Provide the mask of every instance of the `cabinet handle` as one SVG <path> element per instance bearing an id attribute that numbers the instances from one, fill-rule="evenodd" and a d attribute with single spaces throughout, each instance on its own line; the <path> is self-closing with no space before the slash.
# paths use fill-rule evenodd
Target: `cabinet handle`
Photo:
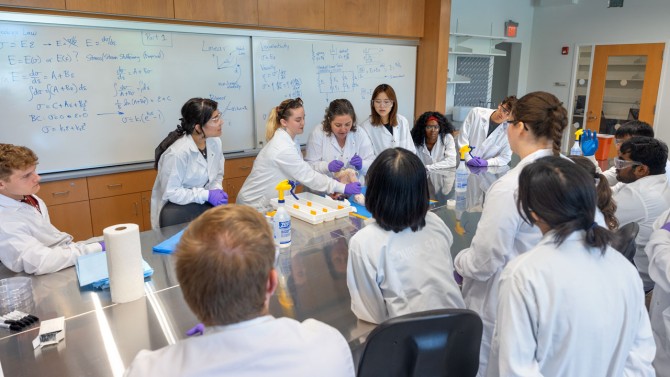
<path id="1" fill-rule="evenodd" d="M 70 191 L 68 190 L 60 192 L 54 192 L 53 191 L 52 196 L 56 197 L 57 196 L 68 195 Z"/>
<path id="2" fill-rule="evenodd" d="M 251 169 L 251 166 L 240 166 L 239 169 L 242 170 L 247 170 Z"/>
<path id="3" fill-rule="evenodd" d="M 138 203 L 136 202 L 132 203 L 134 204 L 134 208 L 135 216 L 139 216 L 138 209 Z"/>
<path id="4" fill-rule="evenodd" d="M 116 188 L 119 187 L 119 188 L 123 186 L 122 185 L 121 183 L 116 183 L 118 184 L 109 184 L 107 185 L 108 189 Z"/>

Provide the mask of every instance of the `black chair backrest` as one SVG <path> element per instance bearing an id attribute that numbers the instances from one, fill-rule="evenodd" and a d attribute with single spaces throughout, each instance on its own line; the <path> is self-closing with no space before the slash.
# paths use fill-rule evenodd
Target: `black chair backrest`
<path id="1" fill-rule="evenodd" d="M 616 231 L 613 239 L 611 242 L 612 247 L 620 252 L 632 263 L 636 252 L 636 245 L 635 240 L 639 231 L 639 226 L 636 222 L 632 222 L 625 225 L 621 227 Z"/>
<path id="2" fill-rule="evenodd" d="M 479 355 L 482 332 L 482 321 L 474 311 L 463 309 L 441 309 L 410 314 L 390 319 L 382 323 L 369 334 L 358 367 L 357 377 L 379 376 L 457 376 L 461 377 L 476 376 L 479 364 Z"/>
<path id="3" fill-rule="evenodd" d="M 167 202 L 160 212 L 159 219 L 159 226 L 162 227 L 190 222 L 208 209 L 212 208 L 212 205 L 206 202 L 204 204 L 192 203 L 184 205 L 179 205 L 169 202 Z"/>

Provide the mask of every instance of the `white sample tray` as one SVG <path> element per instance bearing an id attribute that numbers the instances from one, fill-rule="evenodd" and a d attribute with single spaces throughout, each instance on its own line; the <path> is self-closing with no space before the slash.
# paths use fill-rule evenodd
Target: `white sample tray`
<path id="1" fill-rule="evenodd" d="M 312 224 L 316 224 L 348 216 L 350 212 L 355 212 L 355 208 L 351 206 L 350 202 L 347 200 L 340 201 L 334 200 L 329 197 L 324 197 L 311 193 L 306 192 L 297 194 L 300 200 L 296 200 L 293 196 L 289 194 L 285 196 L 285 208 L 291 216 Z M 278 206 L 278 198 L 272 198 L 269 203 L 276 209 Z"/>

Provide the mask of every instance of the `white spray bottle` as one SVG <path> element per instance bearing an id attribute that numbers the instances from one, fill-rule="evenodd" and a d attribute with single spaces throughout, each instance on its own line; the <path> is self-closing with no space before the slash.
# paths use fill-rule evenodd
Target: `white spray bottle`
<path id="1" fill-rule="evenodd" d="M 575 133 L 575 140 L 573 145 L 571 149 L 570 150 L 570 155 L 573 156 L 582 156 L 583 152 L 580 145 L 579 140 L 581 136 L 584 132 L 584 129 L 578 129 Z"/>
<path id="2" fill-rule="evenodd" d="M 460 156 L 460 160 L 458 166 L 456 170 L 455 187 L 455 192 L 465 192 L 467 189 L 467 183 L 469 172 L 466 166 L 465 157 L 465 153 L 468 153 L 471 149 L 469 145 L 463 145 L 459 150 Z"/>
<path id="3" fill-rule="evenodd" d="M 283 248 L 291 245 L 291 218 L 284 206 L 285 205 L 284 192 L 287 190 L 291 190 L 293 187 L 288 180 L 283 180 L 275 187 L 278 191 L 278 207 L 273 219 L 273 231 L 275 244 Z"/>

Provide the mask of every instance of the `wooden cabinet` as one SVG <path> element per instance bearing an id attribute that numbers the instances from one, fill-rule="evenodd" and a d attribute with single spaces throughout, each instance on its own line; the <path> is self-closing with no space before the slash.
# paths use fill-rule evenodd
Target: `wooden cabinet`
<path id="1" fill-rule="evenodd" d="M 379 14 L 380 0 L 325 0 L 325 30 L 340 31 L 359 33 L 379 34 L 379 23 L 380 19 Z"/>
<path id="2" fill-rule="evenodd" d="M 230 159 L 225 161 L 224 170 L 223 190 L 228 194 L 229 199 L 229 203 L 234 203 L 239 192 L 244 182 L 251 171 L 255 157 L 243 157 L 245 158 Z"/>
<path id="3" fill-rule="evenodd" d="M 110 14 L 165 18 L 174 18 L 175 14 L 173 0 L 99 0 L 95 1 L 87 0 L 67 0 L 67 10 L 102 13 Z M 197 5 L 191 5 L 194 7 Z"/>
<path id="4" fill-rule="evenodd" d="M 147 206 L 150 206 L 151 191 L 156 177 L 156 171 L 152 169 L 139 171 L 89 177 L 88 181 L 93 233 L 98 236 L 106 226 L 122 223 L 134 223 L 139 225 L 141 230 L 150 230 L 150 211 Z"/>
<path id="5" fill-rule="evenodd" d="M 258 3 L 254 1 L 224 0 L 198 0 L 196 5 L 195 1 L 183 0 L 174 0 L 175 18 L 188 20 L 205 21 L 254 25 L 258 25 Z"/>
<path id="6" fill-rule="evenodd" d="M 425 2 L 412 0 L 384 0 L 380 2 L 379 13 L 379 33 L 383 35 L 394 35 L 412 37 L 423 37 L 424 16 Z"/>
<path id="7" fill-rule="evenodd" d="M 47 204 L 51 222 L 56 228 L 73 236 L 75 241 L 85 240 L 93 236 L 86 178 L 82 178 L 53 182 L 42 183 L 38 195 Z"/>
<path id="8" fill-rule="evenodd" d="M 305 29 L 324 30 L 324 0 L 258 0 L 258 16 L 259 25 L 282 27 L 296 29 Z"/>
<path id="9" fill-rule="evenodd" d="M 1 0 L 0 5 L 16 6 L 25 7 L 35 8 L 56 9 L 66 9 L 66 5 L 65 0 Z"/>

